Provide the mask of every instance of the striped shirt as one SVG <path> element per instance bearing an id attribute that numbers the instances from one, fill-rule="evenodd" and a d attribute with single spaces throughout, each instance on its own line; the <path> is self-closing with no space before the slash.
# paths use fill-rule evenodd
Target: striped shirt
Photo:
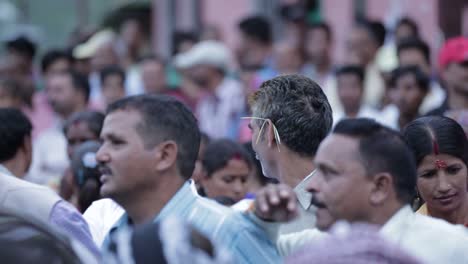
<path id="1" fill-rule="evenodd" d="M 191 188 L 187 181 L 182 187 L 170 200 L 156 217 L 155 222 L 165 219 L 169 216 L 177 216 L 186 221 L 212 240 L 215 246 L 221 247 L 229 249 L 236 263 L 282 263 L 274 244 L 269 239 L 264 231 L 242 213 L 233 210 L 208 199 L 201 197 Z M 128 225 L 128 217 L 126 213 L 109 232 L 111 233 Z"/>

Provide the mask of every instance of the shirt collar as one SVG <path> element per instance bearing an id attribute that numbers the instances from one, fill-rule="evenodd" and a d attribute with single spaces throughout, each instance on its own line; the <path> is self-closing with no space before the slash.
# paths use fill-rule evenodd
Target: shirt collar
<path id="1" fill-rule="evenodd" d="M 160 221 L 168 216 L 178 212 L 189 206 L 193 203 L 198 196 L 195 187 L 194 182 L 190 180 L 184 183 L 184 184 L 163 208 L 159 214 L 155 217 L 154 222 Z M 115 224 L 111 228 L 108 235 L 105 240 L 103 246 L 109 243 L 108 239 L 110 235 L 115 232 L 124 228 L 132 225 L 132 222 L 127 213 L 125 212 Z M 182 204 L 179 202 L 184 198 L 184 203 Z"/>
<path id="2" fill-rule="evenodd" d="M 294 188 L 294 193 L 295 191 L 298 200 L 304 210 L 308 210 L 311 205 L 311 201 L 312 195 L 311 193 L 307 191 L 307 186 L 312 178 L 315 172 L 315 170 L 314 170 L 307 176 Z"/>
<path id="3" fill-rule="evenodd" d="M 159 214 L 155 217 L 154 221 L 159 221 L 163 219 L 167 218 L 167 216 L 175 214 L 179 215 L 183 212 L 185 208 L 190 207 L 195 201 L 198 195 L 191 180 L 184 183 L 184 184 L 163 208 Z"/>

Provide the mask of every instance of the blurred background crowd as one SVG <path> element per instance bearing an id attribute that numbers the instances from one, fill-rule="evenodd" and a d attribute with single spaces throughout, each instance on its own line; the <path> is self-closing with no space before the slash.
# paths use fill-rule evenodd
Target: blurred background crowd
<path id="1" fill-rule="evenodd" d="M 267 182 L 250 146 L 251 133 L 248 127 L 250 112 L 247 105 L 248 97 L 262 82 L 281 74 L 299 73 L 311 78 L 321 86 L 332 106 L 334 123 L 346 117 L 369 117 L 395 129 L 400 129 L 416 118 L 430 113 L 452 117 L 468 130 L 468 2 L 461 0 L 378 0 L 251 0 L 219 1 L 215 0 L 93 1 L 86 0 L 64 1 L 1 0 L 0 5 L 0 37 L 2 41 L 0 67 L 0 107 L 14 107 L 22 110 L 33 123 L 32 164 L 25 179 L 51 187 L 83 212 L 99 195 L 99 173 L 89 154 L 96 153 L 106 105 L 126 96 L 146 93 L 167 94 L 184 102 L 196 115 L 203 137 L 194 177 L 202 194 L 226 204 L 233 204 L 252 193 Z"/>

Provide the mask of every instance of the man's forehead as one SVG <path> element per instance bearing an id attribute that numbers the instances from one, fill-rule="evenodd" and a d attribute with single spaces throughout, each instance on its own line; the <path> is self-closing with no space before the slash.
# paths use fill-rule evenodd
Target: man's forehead
<path id="1" fill-rule="evenodd" d="M 134 126 L 139 122 L 141 121 L 141 116 L 137 111 L 129 109 L 125 109 L 123 110 L 117 110 L 106 115 L 105 120 L 104 118 L 103 132 L 111 126 L 114 127 L 130 127 Z"/>

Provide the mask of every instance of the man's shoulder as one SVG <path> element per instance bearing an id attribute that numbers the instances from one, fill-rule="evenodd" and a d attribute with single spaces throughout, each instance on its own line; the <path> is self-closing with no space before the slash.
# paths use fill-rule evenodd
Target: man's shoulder
<path id="1" fill-rule="evenodd" d="M 43 196 L 55 198 L 60 199 L 60 197 L 49 188 L 20 179 L 19 179 L 14 176 L 5 174 L 0 172 L 0 183 L 3 195 L 8 195 L 16 192 L 20 190 L 21 191 L 27 190 L 35 193 L 39 193 Z M 31 198 L 33 197 L 28 197 Z"/>
<path id="2" fill-rule="evenodd" d="M 197 206 L 203 210 L 205 214 L 209 214 L 212 221 L 220 222 L 223 228 L 228 228 L 234 231 L 240 231 L 244 230 L 251 231 L 259 228 L 247 218 L 245 214 L 241 212 L 225 206 L 218 203 L 212 200 L 198 196 L 197 201 Z"/>

